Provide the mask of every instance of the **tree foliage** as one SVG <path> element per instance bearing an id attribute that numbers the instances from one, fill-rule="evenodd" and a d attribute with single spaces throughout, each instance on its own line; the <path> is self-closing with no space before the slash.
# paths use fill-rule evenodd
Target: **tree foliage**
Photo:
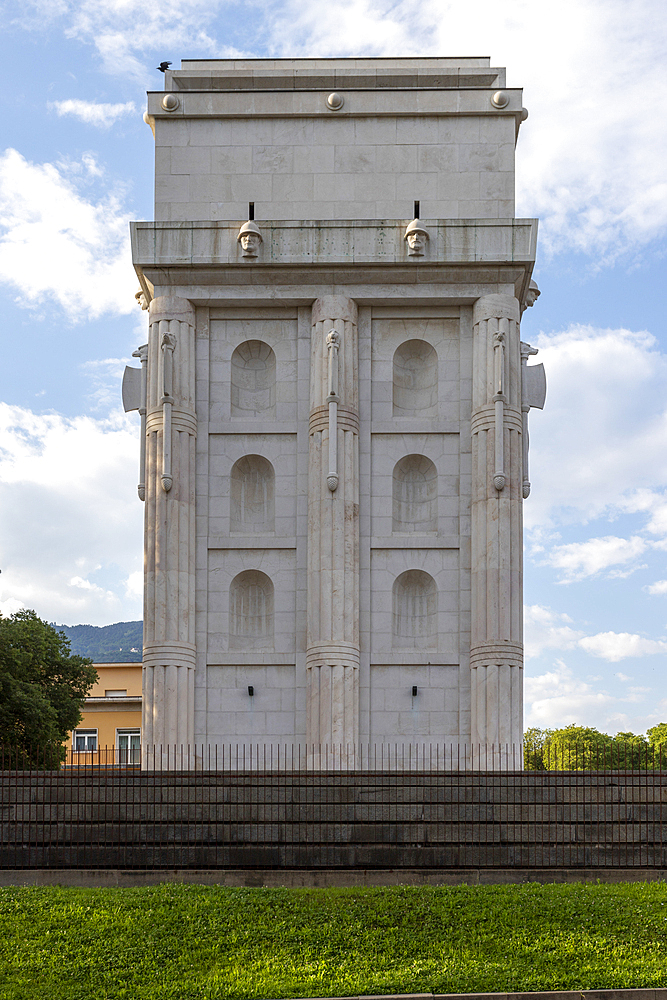
<path id="1" fill-rule="evenodd" d="M 533 771 L 620 769 L 667 769 L 667 723 L 661 723 L 648 730 L 646 735 L 638 735 L 631 732 L 620 732 L 613 736 L 593 728 L 573 724 L 559 729 L 540 729 L 536 727 L 528 729 L 524 735 L 524 769 Z"/>
<path id="2" fill-rule="evenodd" d="M 39 765 L 46 761 L 57 765 L 65 756 L 64 742 L 69 731 L 75 729 L 81 718 L 81 709 L 86 695 L 98 677 L 90 659 L 70 654 L 70 644 L 66 637 L 30 610 L 21 610 L 8 617 L 0 617 L 0 743 L 5 755 L 5 763 Z"/>

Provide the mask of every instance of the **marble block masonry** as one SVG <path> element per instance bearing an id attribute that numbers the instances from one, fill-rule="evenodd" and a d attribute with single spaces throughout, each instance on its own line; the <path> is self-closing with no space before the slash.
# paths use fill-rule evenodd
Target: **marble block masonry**
<path id="1" fill-rule="evenodd" d="M 135 352 L 142 366 L 125 370 L 124 403 L 142 416 L 138 497 L 145 503 L 145 575 L 142 744 L 171 750 L 226 744 L 274 752 L 292 744 L 345 748 L 385 744 L 495 748 L 485 766 L 522 761 L 522 504 L 528 496 L 528 413 L 545 402 L 544 368 L 527 362 L 536 351 L 520 341 L 520 315 L 540 294 L 532 278 L 538 222 L 514 217 L 514 150 L 525 112 L 521 90 L 506 88 L 505 73 L 482 58 L 187 60 L 164 76 L 165 91 L 149 93 L 146 120 L 156 140 L 155 221 L 132 224 L 133 261 L 140 284 L 137 300 L 149 313 L 149 342 Z"/>

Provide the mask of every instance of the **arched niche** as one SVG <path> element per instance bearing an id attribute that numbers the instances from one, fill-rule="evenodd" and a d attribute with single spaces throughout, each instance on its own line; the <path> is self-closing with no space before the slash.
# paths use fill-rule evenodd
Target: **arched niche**
<path id="1" fill-rule="evenodd" d="M 276 357 L 273 350 L 268 344 L 257 340 L 250 340 L 239 345 L 233 352 L 231 363 L 231 411 L 233 416 L 271 416 L 275 414 Z"/>
<path id="2" fill-rule="evenodd" d="M 260 455 L 248 455 L 238 460 L 234 465 L 231 472 L 231 511 L 230 528 L 233 533 L 269 533 L 274 531 L 275 512 L 274 489 L 275 474 L 272 464 Z"/>
<path id="3" fill-rule="evenodd" d="M 393 584 L 393 644 L 395 648 L 412 649 L 432 648 L 437 644 L 437 589 L 434 579 L 428 574 L 420 570 L 410 570 L 401 574 Z"/>
<path id="4" fill-rule="evenodd" d="M 392 526 L 394 532 L 416 532 L 425 533 L 437 531 L 437 472 L 434 462 L 422 455 L 414 454 L 403 457 L 395 466 L 393 472 L 393 519 Z"/>
<path id="5" fill-rule="evenodd" d="M 274 589 L 270 578 L 259 570 L 247 570 L 237 575 L 233 580 L 230 587 L 229 612 L 229 649 L 264 649 L 274 647 Z"/>
<path id="6" fill-rule="evenodd" d="M 422 340 L 410 340 L 400 345 L 395 352 L 393 362 L 393 415 L 399 417 L 423 417 L 436 416 L 438 411 L 438 360 L 436 351 L 430 344 Z"/>

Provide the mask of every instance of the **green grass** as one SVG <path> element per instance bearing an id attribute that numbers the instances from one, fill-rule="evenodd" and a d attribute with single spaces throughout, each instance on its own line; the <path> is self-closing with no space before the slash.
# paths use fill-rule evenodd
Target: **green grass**
<path id="1" fill-rule="evenodd" d="M 484 992 L 667 986 L 667 885 L 661 882 L 614 885 L 535 885 L 431 888 L 299 889 L 230 888 L 171 885 L 137 889 L 0 888 L 0 997 L 4 1000 L 211 1000 L 218 998 L 276 998 L 419 992 Z"/>

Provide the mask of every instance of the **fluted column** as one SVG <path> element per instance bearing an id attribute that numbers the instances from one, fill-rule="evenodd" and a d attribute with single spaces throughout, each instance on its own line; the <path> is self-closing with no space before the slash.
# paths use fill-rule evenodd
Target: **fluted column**
<path id="1" fill-rule="evenodd" d="M 310 745 L 342 747 L 345 755 L 358 743 L 359 719 L 359 526 L 358 467 L 359 442 L 357 309 L 354 301 L 342 296 L 326 296 L 315 301 L 312 313 L 309 448 L 308 556 L 307 739 Z"/>
<path id="2" fill-rule="evenodd" d="M 523 725 L 522 496 L 522 432 L 519 303 L 513 296 L 489 295 L 476 300 L 473 312 L 472 496 L 471 551 L 472 560 L 471 683 L 471 740 L 476 767 L 478 746 L 483 746 L 480 767 L 521 766 Z"/>
<path id="3" fill-rule="evenodd" d="M 143 726 L 144 766 L 180 767 L 192 761 L 194 733 L 195 601 L 195 451 L 196 429 L 195 400 L 194 309 L 187 300 L 176 297 L 159 297 L 151 301 L 146 411 L 146 490 L 143 685 Z"/>

